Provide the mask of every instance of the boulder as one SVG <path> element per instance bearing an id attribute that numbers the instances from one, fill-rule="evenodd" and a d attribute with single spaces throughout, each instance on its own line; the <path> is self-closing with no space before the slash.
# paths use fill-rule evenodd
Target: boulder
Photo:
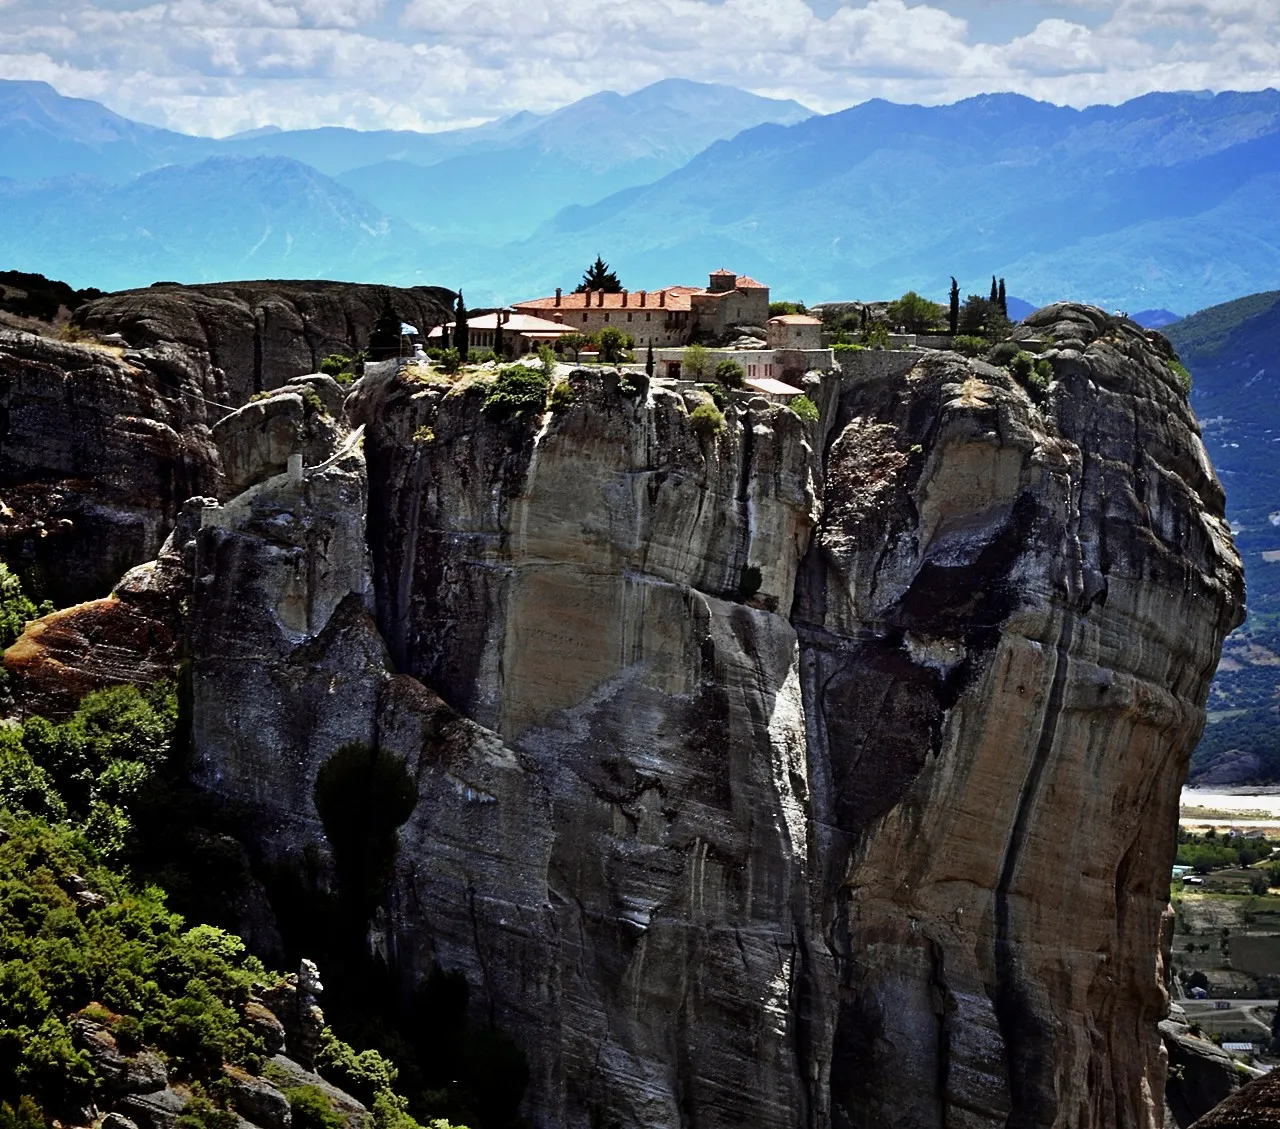
<path id="1" fill-rule="evenodd" d="M 163 1060 L 153 1051 L 141 1049 L 129 1054 L 122 1050 L 115 1037 L 107 1026 L 85 1018 L 75 1018 L 71 1026 L 73 1043 L 87 1055 L 107 1094 L 116 1095 L 149 1093 L 164 1087 L 167 1081 L 167 1071 Z"/>
<path id="2" fill-rule="evenodd" d="M 235 1111 L 248 1121 L 262 1129 L 290 1129 L 292 1117 L 289 1103 L 284 1093 L 265 1079 L 251 1075 L 239 1069 L 229 1066 L 224 1068 L 224 1076 L 228 1084 L 230 1104 Z"/>

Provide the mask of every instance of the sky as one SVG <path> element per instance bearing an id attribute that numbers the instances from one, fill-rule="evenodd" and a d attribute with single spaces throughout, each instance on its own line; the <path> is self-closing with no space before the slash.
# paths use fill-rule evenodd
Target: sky
<path id="1" fill-rule="evenodd" d="M 0 0 L 0 78 L 46 80 L 64 94 L 98 100 L 128 117 L 188 132 L 220 136 L 261 126 L 438 129 L 474 124 L 525 109 L 544 112 L 604 89 L 626 93 L 670 76 L 724 83 L 831 112 L 873 97 L 935 105 L 983 92 L 1014 91 L 1066 105 L 1117 102 L 1155 90 L 1250 90 L 1280 85 L 1280 0 L 826 0 L 164 0 Z"/>

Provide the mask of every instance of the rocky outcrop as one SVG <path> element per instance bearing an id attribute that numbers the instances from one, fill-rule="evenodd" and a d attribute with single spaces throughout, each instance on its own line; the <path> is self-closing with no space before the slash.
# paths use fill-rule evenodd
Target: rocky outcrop
<path id="1" fill-rule="evenodd" d="M 210 381 L 233 408 L 244 404 L 254 392 L 276 388 L 299 375 L 317 372 L 321 360 L 332 352 L 353 355 L 365 346 L 386 295 L 398 316 L 423 332 L 448 320 L 454 293 L 439 287 L 400 288 L 319 281 L 268 281 L 186 286 L 163 283 L 146 289 L 115 293 L 81 306 L 75 313 L 75 324 L 97 335 L 119 334 L 135 348 L 173 342 L 200 360 Z"/>
<path id="2" fill-rule="evenodd" d="M 1243 1085 L 1219 1105 L 1194 1122 L 1194 1129 L 1277 1129 L 1280 1125 L 1280 1074 L 1274 1071 Z"/>
<path id="3" fill-rule="evenodd" d="M 1164 352 L 1137 327 L 1082 306 L 1058 306 L 1027 320 L 1055 373 L 1048 387 L 952 355 L 926 354 L 912 370 L 809 377 L 819 424 L 761 401 L 731 408 L 723 431 L 694 428 L 690 411 L 704 396 L 609 373 L 574 372 L 554 411 L 506 418 L 485 410 L 485 384 L 420 381 L 391 367 L 368 372 L 347 404 L 348 425 L 279 474 L 293 392 L 252 422 L 268 439 L 244 446 L 247 489 L 201 511 L 185 634 L 191 654 L 195 778 L 249 816 L 262 861 L 352 899 L 339 834 L 369 793 L 334 785 L 336 766 L 401 771 L 398 852 L 370 902 L 364 939 L 409 985 L 436 965 L 466 974 L 475 1010 L 515 1037 L 530 1060 L 529 1117 L 538 1126 L 805 1126 L 844 1129 L 1153 1129 L 1161 1123 L 1165 1055 L 1157 1025 L 1168 1007 L 1158 957 L 1178 796 L 1223 637 L 1242 615 L 1241 569 L 1222 516 L 1223 497 Z"/>
<path id="4" fill-rule="evenodd" d="M 60 343 L 26 334 L 0 332 L 0 557 L 28 578 L 32 589 L 61 607 L 105 596 L 128 569 L 155 558 L 188 497 L 216 493 L 219 463 L 207 429 L 210 419 L 225 413 L 205 402 L 213 393 L 183 351 L 167 344 L 121 356 L 121 350 Z"/>
<path id="5" fill-rule="evenodd" d="M 1169 1114 L 1174 1119 L 1165 1129 L 1186 1129 L 1240 1088 L 1241 1078 L 1231 1055 L 1210 1041 L 1193 1035 L 1185 1022 L 1168 1019 L 1160 1023 L 1159 1029 L 1168 1057 L 1168 1075 L 1166 1094 Z"/>

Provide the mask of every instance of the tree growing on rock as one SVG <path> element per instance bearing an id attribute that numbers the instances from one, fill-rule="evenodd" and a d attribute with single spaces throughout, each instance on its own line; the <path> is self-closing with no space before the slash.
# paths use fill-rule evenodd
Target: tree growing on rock
<path id="1" fill-rule="evenodd" d="M 400 329 L 402 320 L 392 307 L 389 294 L 384 293 L 381 307 L 370 334 L 366 352 L 370 360 L 380 361 L 399 356 L 401 348 L 401 336 Z"/>
<path id="2" fill-rule="evenodd" d="M 594 344 L 594 340 L 590 335 L 576 332 L 563 335 L 560 339 L 562 347 L 572 351 L 575 364 L 579 362 L 581 351 Z"/>
<path id="3" fill-rule="evenodd" d="M 608 363 L 618 363 L 624 360 L 634 343 L 633 338 L 616 327 L 606 326 L 600 332 L 598 337 L 600 356 L 601 361 Z"/>
<path id="4" fill-rule="evenodd" d="M 602 291 L 609 293 L 620 293 L 623 288 L 617 275 L 598 254 L 596 261 L 585 272 L 582 280 L 574 292 L 578 293 Z"/>
<path id="5" fill-rule="evenodd" d="M 956 335 L 959 330 L 960 300 L 960 289 L 956 278 L 952 275 L 949 296 L 949 329 L 952 336 Z"/>
<path id="6" fill-rule="evenodd" d="M 463 363 L 467 362 L 469 350 L 469 329 L 467 321 L 467 311 L 462 292 L 459 291 L 456 307 L 454 337 L 453 346 L 457 351 Z"/>
<path id="7" fill-rule="evenodd" d="M 921 296 L 914 291 L 908 291 L 889 306 L 888 315 L 891 323 L 902 326 L 908 333 L 921 333 L 935 328 L 942 316 L 942 308 L 937 304 Z"/>

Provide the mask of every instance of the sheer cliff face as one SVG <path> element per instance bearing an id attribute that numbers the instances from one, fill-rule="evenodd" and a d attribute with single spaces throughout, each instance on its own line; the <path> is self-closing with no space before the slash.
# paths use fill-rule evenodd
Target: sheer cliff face
<path id="1" fill-rule="evenodd" d="M 477 1008 L 516 1038 L 530 1058 L 529 1114 L 536 1125 L 1147 1129 L 1160 1125 L 1163 1064 L 1156 1024 L 1165 1005 L 1156 965 L 1178 794 L 1223 636 L 1241 615 L 1241 570 L 1222 517 L 1223 497 L 1158 343 L 1096 311 L 1070 305 L 1040 312 L 1019 333 L 1049 350 L 1056 379 L 1034 399 L 1002 370 L 933 353 L 906 376 L 832 376 L 812 388 L 824 418 L 810 426 L 780 407 L 733 411 L 722 434 L 697 435 L 676 392 L 574 373 L 569 407 L 505 423 L 482 412 L 483 388 L 435 385 L 373 370 L 346 404 L 364 447 L 312 426 L 302 475 L 280 473 L 278 443 L 247 444 L 298 412 L 286 393 L 217 430 L 247 490 L 205 509 L 182 557 L 192 568 L 190 615 L 197 778 L 256 815 L 261 853 L 335 879 L 313 795 L 318 768 L 343 744 L 358 739 L 405 759 L 420 798 L 404 826 L 388 898 L 369 925 L 369 941 L 410 979 L 435 963 L 466 972 Z"/>

